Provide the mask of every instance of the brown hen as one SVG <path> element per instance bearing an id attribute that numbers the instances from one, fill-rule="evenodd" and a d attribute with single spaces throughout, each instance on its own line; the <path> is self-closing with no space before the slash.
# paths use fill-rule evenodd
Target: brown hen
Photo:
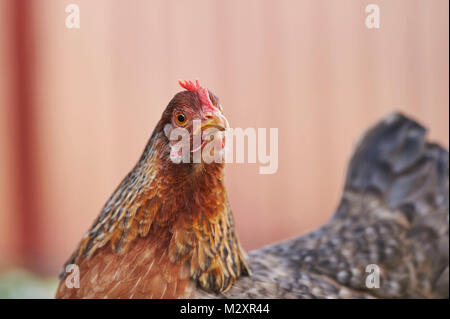
<path id="1" fill-rule="evenodd" d="M 194 162 L 195 153 L 202 151 L 205 145 L 204 138 L 199 146 L 195 145 L 194 138 L 204 130 L 213 128 L 222 131 L 229 127 L 217 97 L 197 82 L 179 83 L 186 90 L 175 95 L 163 113 L 140 159 L 132 171 L 127 175 L 107 202 L 96 220 L 66 264 L 76 264 L 79 268 L 79 288 L 67 285 L 65 280 L 68 275 L 64 267 L 56 298 L 176 298 L 195 297 L 198 287 L 208 291 L 220 293 L 227 291 L 238 278 L 249 273 L 235 229 L 232 214 L 224 184 L 223 163 Z M 176 163 L 173 158 L 180 157 L 182 149 L 176 147 L 178 140 L 170 139 L 172 131 L 183 127 L 189 134 L 193 149 L 188 154 L 188 163 Z M 201 121 L 200 129 L 194 128 L 194 120 Z"/>

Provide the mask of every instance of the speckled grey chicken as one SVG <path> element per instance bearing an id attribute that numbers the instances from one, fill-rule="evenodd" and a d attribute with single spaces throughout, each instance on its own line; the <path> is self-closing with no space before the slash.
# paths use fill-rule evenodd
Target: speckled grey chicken
<path id="1" fill-rule="evenodd" d="M 226 294 L 209 293 L 199 290 L 196 296 L 202 298 L 449 298 L 449 152 L 439 146 L 425 141 L 426 129 L 400 114 L 393 114 L 388 116 L 365 134 L 358 144 L 349 165 L 343 196 L 336 212 L 330 221 L 318 229 L 303 236 L 248 253 L 248 262 L 252 272 L 251 276 L 241 277 Z M 380 270 L 379 288 L 367 288 L 366 277 L 370 274 L 365 267 L 374 263 Z"/>

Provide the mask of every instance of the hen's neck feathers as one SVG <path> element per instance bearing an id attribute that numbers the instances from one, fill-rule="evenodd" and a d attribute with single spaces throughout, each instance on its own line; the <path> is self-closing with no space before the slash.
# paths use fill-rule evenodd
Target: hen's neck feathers
<path id="1" fill-rule="evenodd" d="M 85 236 L 69 262 L 71 263 L 79 259 L 92 257 L 98 248 L 109 244 L 115 254 L 127 254 L 136 239 L 140 237 L 148 238 L 149 242 L 156 242 L 159 247 L 154 251 L 168 256 L 168 262 L 189 268 L 191 278 L 197 282 L 199 286 L 207 290 L 222 292 L 228 290 L 238 277 L 249 272 L 235 229 L 232 213 L 229 204 L 223 178 L 223 164 L 174 164 L 169 159 L 169 148 L 167 139 L 158 125 L 135 168 L 129 173 L 109 199 L 98 218 Z M 155 240 L 155 236 L 167 238 L 165 240 Z M 162 256 L 152 256 L 156 259 Z"/>

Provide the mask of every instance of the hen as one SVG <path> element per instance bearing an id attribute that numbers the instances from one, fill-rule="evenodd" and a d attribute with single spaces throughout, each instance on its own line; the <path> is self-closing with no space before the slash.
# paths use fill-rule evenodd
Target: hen
<path id="1" fill-rule="evenodd" d="M 219 134 L 229 127 L 217 97 L 197 82 L 179 82 L 186 90 L 175 95 L 163 113 L 140 159 L 132 171 L 127 175 L 107 202 L 100 214 L 67 263 L 77 265 L 79 270 L 79 288 L 66 284 L 67 274 L 64 267 L 56 298 L 179 298 L 194 297 L 199 287 L 207 291 L 226 292 L 240 276 L 250 273 L 235 230 L 233 218 L 224 184 L 223 163 L 195 161 L 194 157 L 207 146 L 204 131 L 214 129 L 219 130 L 217 138 L 223 148 L 224 136 Z M 177 163 L 185 153 L 179 146 L 179 140 L 172 140 L 173 133 L 182 128 L 187 130 L 190 137 L 189 142 L 193 148 L 187 155 L 188 162 Z M 195 140 L 199 135 L 201 142 L 196 146 Z M 224 151 L 214 148 L 211 153 Z M 195 128 L 195 120 L 202 122 Z"/>

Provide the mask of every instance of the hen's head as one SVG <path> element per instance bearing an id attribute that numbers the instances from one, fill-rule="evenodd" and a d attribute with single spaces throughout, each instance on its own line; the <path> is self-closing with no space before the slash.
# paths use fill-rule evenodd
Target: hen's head
<path id="1" fill-rule="evenodd" d="M 158 129 L 162 131 L 167 141 L 168 159 L 173 162 L 194 163 L 194 153 L 200 153 L 197 159 L 203 160 L 202 152 L 208 152 L 209 156 L 214 157 L 214 151 L 220 151 L 218 158 L 223 158 L 223 150 L 225 146 L 225 141 L 224 132 L 229 126 L 227 119 L 223 114 L 223 110 L 216 95 L 200 85 L 198 79 L 194 82 L 188 81 L 178 83 L 187 91 L 180 92 L 175 95 L 166 108 L 158 125 Z M 209 143 L 210 147 L 206 147 Z"/>

